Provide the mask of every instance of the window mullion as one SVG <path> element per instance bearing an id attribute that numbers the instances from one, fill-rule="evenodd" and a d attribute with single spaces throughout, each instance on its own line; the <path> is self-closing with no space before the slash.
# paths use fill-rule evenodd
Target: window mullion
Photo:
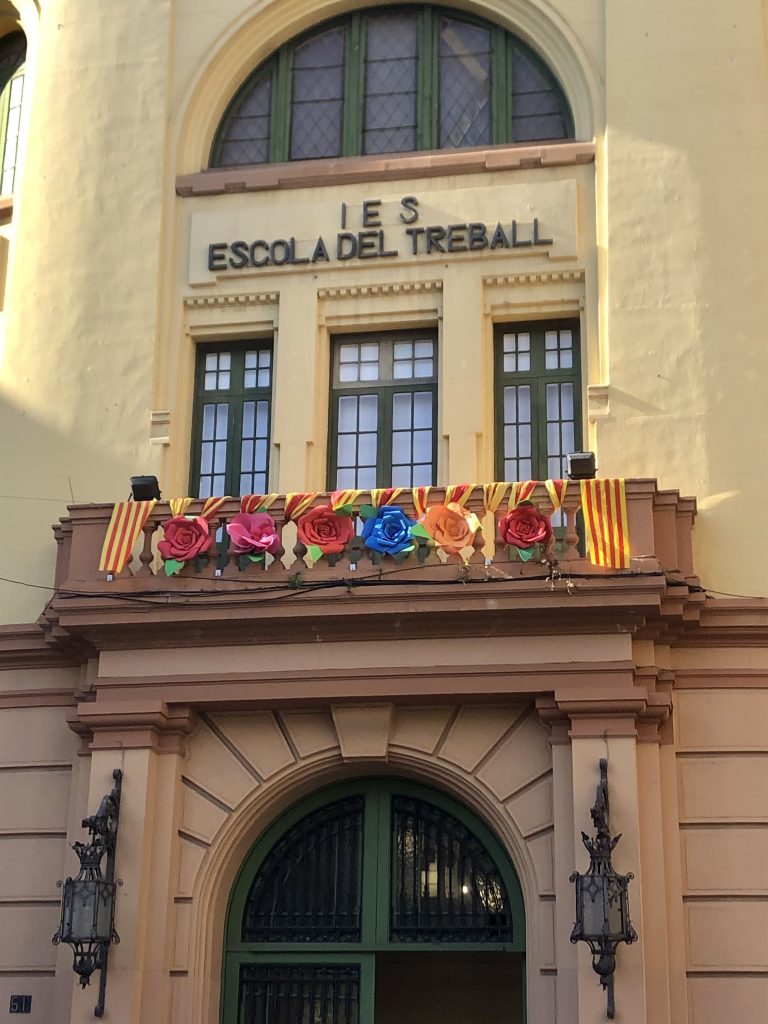
<path id="1" fill-rule="evenodd" d="M 419 48 L 417 119 L 417 149 L 421 150 L 437 148 L 437 73 L 437 39 L 436 20 L 431 7 L 425 7 L 421 13 L 419 29 Z"/>
<path id="2" fill-rule="evenodd" d="M 497 27 L 493 30 L 491 43 L 492 49 L 491 78 L 491 122 L 492 142 L 496 144 L 506 142 L 508 138 L 509 126 L 511 122 L 508 105 L 510 101 L 510 96 L 507 55 L 507 34 L 502 28 Z"/>
<path id="3" fill-rule="evenodd" d="M 278 53 L 277 66 L 274 73 L 270 128 L 271 162 L 286 162 L 289 158 L 290 121 L 291 117 L 291 92 L 292 48 L 284 45 Z"/>
<path id="4" fill-rule="evenodd" d="M 364 90 L 364 53 L 365 45 L 363 21 L 360 13 L 354 13 L 347 26 L 345 43 L 344 99 L 342 142 L 342 156 L 350 156 L 359 155 L 362 151 Z"/>

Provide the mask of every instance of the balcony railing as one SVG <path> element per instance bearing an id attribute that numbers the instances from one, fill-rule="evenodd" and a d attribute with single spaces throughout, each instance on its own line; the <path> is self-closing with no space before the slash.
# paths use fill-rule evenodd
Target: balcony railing
<path id="1" fill-rule="evenodd" d="M 410 578 L 440 580 L 502 578 L 626 577 L 665 574 L 683 582 L 696 583 L 692 554 L 692 530 L 696 502 L 670 490 L 659 490 L 654 479 L 626 480 L 626 501 L 631 559 L 628 570 L 596 565 L 588 559 L 581 533 L 581 494 L 578 483 L 570 483 L 559 514 L 554 518 L 556 542 L 549 553 L 537 546 L 531 559 L 523 562 L 515 550 L 497 540 L 499 519 L 508 511 L 506 495 L 494 513 L 487 510 L 483 486 L 474 486 L 464 506 L 482 522 L 482 532 L 476 533 L 471 550 L 448 555 L 424 538 L 415 538 L 414 550 L 396 558 L 368 549 L 357 532 L 340 553 L 312 561 L 305 546 L 298 541 L 295 522 L 287 520 L 285 495 L 277 496 L 269 507 L 284 552 L 257 563 L 230 553 L 225 526 L 240 512 L 240 499 L 229 498 L 207 519 L 215 542 L 205 555 L 185 563 L 179 574 L 167 575 L 158 551 L 163 525 L 173 516 L 168 502 L 158 502 L 147 519 L 128 562 L 121 572 L 109 574 L 99 569 L 100 557 L 113 506 L 109 504 L 73 505 L 55 530 L 59 551 L 55 584 L 61 593 L 118 595 L 141 592 L 202 591 L 224 587 L 233 580 L 247 585 L 270 581 L 295 584 L 348 577 L 358 579 L 390 573 L 410 573 Z M 538 483 L 529 499 L 543 514 L 552 515 L 554 505 L 544 484 Z M 396 502 L 410 518 L 419 518 L 410 490 L 403 490 Z M 429 505 L 444 503 L 448 488 L 430 488 Z M 330 504 L 329 493 L 316 493 L 308 507 Z M 196 499 L 186 510 L 186 515 L 200 515 L 204 503 Z M 372 500 L 366 491 L 356 501 L 356 508 Z"/>

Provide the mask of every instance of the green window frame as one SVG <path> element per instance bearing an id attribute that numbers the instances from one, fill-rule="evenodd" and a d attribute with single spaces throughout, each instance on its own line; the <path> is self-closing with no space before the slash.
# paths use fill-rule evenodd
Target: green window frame
<path id="1" fill-rule="evenodd" d="M 512 863 L 496 835 L 467 808 L 436 789 L 399 779 L 383 778 L 343 783 L 318 791 L 291 808 L 262 834 L 242 864 L 230 895 L 225 928 L 225 951 L 223 967 L 222 1024 L 242 1024 L 240 989 L 241 968 L 253 965 L 349 967 L 359 968 L 359 1024 L 374 1024 L 376 953 L 507 953 L 519 955 L 523 982 L 525 977 L 525 912 L 521 887 Z M 456 819 L 484 848 L 500 874 L 508 898 L 512 922 L 512 939 L 502 942 L 442 942 L 438 941 L 390 942 L 390 901 L 392 842 L 392 806 L 395 796 L 422 801 Z M 253 882 L 276 844 L 307 816 L 342 799 L 362 796 L 364 804 L 361 859 L 361 915 L 360 942 L 242 942 L 244 913 Z"/>
<path id="2" fill-rule="evenodd" d="M 330 157 L 351 156 L 521 142 L 554 141 L 574 138 L 574 122 L 566 96 L 555 74 L 529 46 L 503 27 L 454 9 L 405 5 L 359 11 L 317 26 L 284 45 L 251 73 L 231 99 L 213 140 L 208 166 L 219 167 Z M 367 43 L 378 18 L 402 19 L 415 18 L 415 57 L 409 41 L 402 52 L 369 55 Z M 301 111 L 302 122 L 310 133 L 317 131 L 315 154 L 298 144 L 292 126 L 295 103 L 314 104 L 315 121 L 310 112 Z M 325 34 L 329 46 L 310 69 L 303 66 L 308 45 L 315 41 L 321 50 Z M 481 63 L 484 86 L 470 99 Z M 371 146 L 372 122 L 380 134 Z M 484 42 L 469 42 L 480 30 Z M 484 124 L 484 138 L 478 137 L 477 124 Z M 467 77 L 454 87 L 450 84 L 459 75 Z M 454 125 L 452 132 L 440 131 L 449 123 Z M 368 73 L 378 60 L 378 73 Z"/>
<path id="3" fill-rule="evenodd" d="M 565 457 L 569 452 L 582 450 L 581 371 L 579 321 L 565 319 L 496 325 L 494 330 L 495 390 L 495 423 L 496 475 L 499 480 L 552 479 L 565 478 Z"/>
<path id="4" fill-rule="evenodd" d="M 438 349 L 436 330 L 428 329 L 335 336 L 331 342 L 331 372 L 328 488 L 333 489 L 434 485 L 436 481 L 437 457 Z"/>
<path id="5" fill-rule="evenodd" d="M 2 161 L 0 165 L 0 195 L 12 195 L 14 190 L 25 79 L 26 39 L 22 31 L 14 31 L 0 38 L 0 142 L 2 150 Z"/>
<path id="6" fill-rule="evenodd" d="M 268 492 L 273 368 L 273 346 L 270 340 L 238 341 L 197 345 L 190 473 L 190 494 L 202 497 Z"/>

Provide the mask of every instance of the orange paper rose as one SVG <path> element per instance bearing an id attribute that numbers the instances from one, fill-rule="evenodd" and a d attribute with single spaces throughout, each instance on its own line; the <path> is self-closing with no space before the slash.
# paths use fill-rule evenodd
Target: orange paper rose
<path id="1" fill-rule="evenodd" d="M 421 522 L 423 526 L 439 547 L 451 554 L 456 554 L 464 548 L 472 546 L 474 537 L 479 527 L 479 522 L 476 516 L 455 503 L 429 506 Z"/>

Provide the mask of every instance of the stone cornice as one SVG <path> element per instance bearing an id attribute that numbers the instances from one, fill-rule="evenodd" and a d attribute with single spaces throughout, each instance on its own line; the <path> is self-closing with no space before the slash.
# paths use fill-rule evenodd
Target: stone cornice
<path id="1" fill-rule="evenodd" d="M 644 687 L 605 690 L 597 687 L 561 688 L 556 690 L 554 696 L 543 696 L 536 699 L 536 708 L 540 718 L 550 730 L 552 743 L 563 743 L 575 739 L 618 737 L 633 737 L 642 742 L 656 742 L 660 740 L 659 729 L 669 718 L 672 704 L 671 697 L 664 693 L 651 693 Z"/>
<path id="2" fill-rule="evenodd" d="M 455 175 L 578 165 L 592 163 L 595 157 L 595 145 L 592 141 L 539 144 L 505 144 L 484 148 L 433 151 L 381 156 L 367 156 L 214 169 L 178 176 L 176 180 L 176 194 L 183 198 L 267 191 L 286 188 L 301 188 L 345 185 L 377 181 L 395 181 Z"/>
<path id="3" fill-rule="evenodd" d="M 188 735 L 193 731 L 196 721 L 194 714 L 189 708 L 180 707 L 169 708 L 165 701 L 144 699 L 108 702 L 80 702 L 68 716 L 68 723 L 71 729 L 81 737 L 82 747 L 80 752 L 86 754 L 95 750 L 150 749 L 158 753 L 169 753 L 180 754 L 184 752 Z"/>

